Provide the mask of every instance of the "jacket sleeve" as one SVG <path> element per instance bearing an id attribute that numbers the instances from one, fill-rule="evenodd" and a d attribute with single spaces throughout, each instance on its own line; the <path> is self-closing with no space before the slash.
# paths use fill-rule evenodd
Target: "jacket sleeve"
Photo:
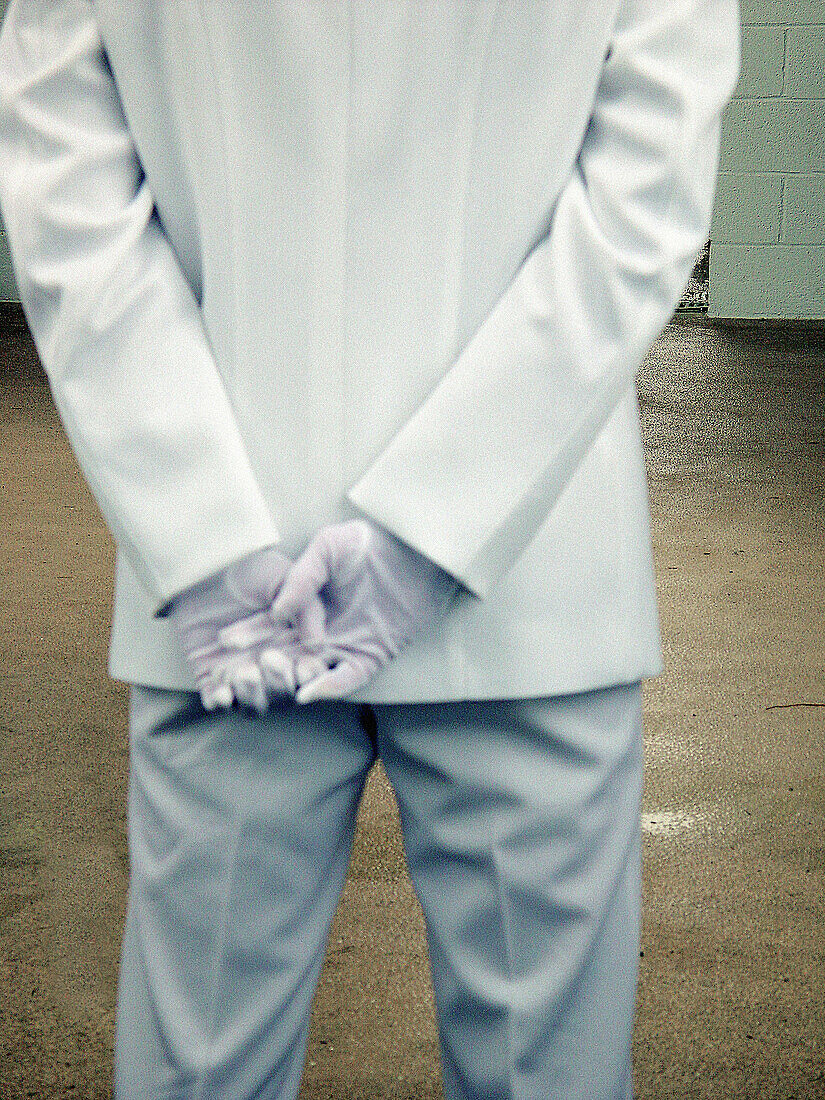
<path id="1" fill-rule="evenodd" d="M 127 127 L 90 1 L 82 0 L 12 0 L 0 35 L 0 198 L 23 306 L 64 427 L 108 526 L 158 607 L 184 588 L 247 553 L 279 541 L 272 517 L 257 485 L 203 327 L 200 310 L 160 224 Z"/>
<path id="2" fill-rule="evenodd" d="M 481 598 L 514 563 L 541 526 L 598 433 L 630 386 L 646 351 L 671 316 L 709 229 L 718 162 L 720 116 L 735 84 L 740 62 L 737 0 L 626 0 L 619 6 L 589 122 L 574 168 L 556 200 L 546 236 L 535 246 L 498 302 L 432 393 L 347 495 L 355 506 L 451 573 Z"/>

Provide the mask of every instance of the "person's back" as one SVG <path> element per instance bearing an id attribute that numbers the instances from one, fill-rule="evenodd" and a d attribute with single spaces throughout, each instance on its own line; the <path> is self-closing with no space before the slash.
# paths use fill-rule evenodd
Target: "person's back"
<path id="1" fill-rule="evenodd" d="M 158 698 L 132 719 L 149 753 L 151 712 L 194 718 L 188 693 L 199 689 L 204 703 L 260 702 L 299 687 L 298 701 L 327 697 L 380 705 L 444 703 L 455 738 L 471 702 L 506 700 L 588 697 L 656 674 L 661 666 L 634 372 L 674 307 L 709 228 L 721 112 L 737 78 L 738 30 L 735 0 L 582 0 L 578 3 L 506 2 L 191 3 L 187 0 L 13 0 L 0 40 L 0 194 L 24 306 L 69 437 L 119 548 L 110 671 Z M 353 785 L 375 753 L 400 754 L 399 725 L 347 767 Z M 206 1096 L 211 1080 L 181 1032 L 176 1055 Z M 228 871 L 204 859 L 207 909 L 221 905 L 217 883 Z M 309 722 L 280 698 L 261 721 Z M 219 578 L 223 617 L 199 617 Z M 400 800 L 416 782 L 395 757 Z M 167 793 L 177 815 L 185 777 L 176 774 Z M 306 769 L 332 783 L 335 768 L 317 758 Z M 225 659 L 226 627 L 241 622 L 233 657 Z M 350 583 L 365 559 L 375 571 L 369 585 Z M 128 941 L 132 968 L 142 966 L 134 922 Z M 193 938 L 187 951 L 216 951 L 214 938 Z M 432 913 L 450 904 L 440 885 Z M 147 755 L 132 766 L 149 782 Z M 551 1095 L 540 1073 L 532 1095 Z M 282 663 L 260 663 L 267 646 Z M 322 914 L 313 951 L 324 943 Z"/>

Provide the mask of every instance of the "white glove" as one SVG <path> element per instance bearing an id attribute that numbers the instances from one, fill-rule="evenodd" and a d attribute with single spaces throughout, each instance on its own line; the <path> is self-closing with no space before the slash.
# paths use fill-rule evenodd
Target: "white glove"
<path id="1" fill-rule="evenodd" d="M 314 656 L 295 660 L 298 703 L 345 697 L 366 683 L 423 629 L 444 615 L 458 586 L 454 578 L 432 562 L 384 530 L 365 520 L 355 520 L 322 528 L 291 569 L 271 609 L 277 625 L 295 624 L 302 642 Z M 323 605 L 319 614 L 318 597 Z"/>
<path id="2" fill-rule="evenodd" d="M 295 684 L 293 660 L 302 652 L 294 630 L 284 624 L 277 628 L 270 613 L 272 603 L 293 563 L 275 548 L 267 548 L 238 561 L 214 576 L 191 587 L 171 601 L 165 614 L 177 632 L 206 710 L 231 706 L 234 699 L 263 713 L 273 696 L 294 694 Z M 318 605 L 316 618 L 324 614 Z"/>

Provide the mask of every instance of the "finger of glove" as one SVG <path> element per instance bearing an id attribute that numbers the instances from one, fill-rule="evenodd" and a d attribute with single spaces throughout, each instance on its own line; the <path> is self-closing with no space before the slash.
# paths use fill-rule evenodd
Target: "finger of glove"
<path id="1" fill-rule="evenodd" d="M 300 688 L 295 696 L 298 704 L 306 704 L 318 701 L 343 698 L 365 684 L 378 668 L 373 662 L 366 663 L 344 660 L 329 671 L 320 675 Z"/>
<path id="2" fill-rule="evenodd" d="M 297 625 L 296 630 L 302 648 L 310 650 L 317 650 L 323 647 L 326 642 L 327 615 L 325 606 L 320 597 L 315 596 L 304 608 L 300 615 L 300 620 Z"/>
<path id="3" fill-rule="evenodd" d="M 294 632 L 292 628 L 286 628 L 282 625 L 276 626 L 269 609 L 239 619 L 218 631 L 218 644 L 226 650 L 241 651 L 266 642 L 276 646 L 284 646 L 294 639 Z"/>
<path id="4" fill-rule="evenodd" d="M 201 651 L 198 660 L 193 662 L 193 669 L 195 673 L 195 685 L 205 709 L 210 711 L 219 708 L 231 707 L 234 697 L 225 677 L 225 664 L 219 659 L 220 653 L 216 646 L 207 651 Z"/>
<path id="5" fill-rule="evenodd" d="M 219 708 L 224 709 L 231 707 L 233 700 L 233 696 L 232 689 L 226 684 L 221 683 L 208 686 L 205 686 L 200 689 L 200 695 L 202 704 L 205 710 L 212 711 Z"/>
<path id="6" fill-rule="evenodd" d="M 295 677 L 296 685 L 300 687 L 327 672 L 334 660 L 331 656 L 322 654 L 313 654 L 298 658 L 295 664 Z"/>
<path id="7" fill-rule="evenodd" d="M 227 650 L 243 650 L 268 639 L 273 633 L 273 621 L 268 611 L 263 611 L 252 615 L 246 616 L 222 628 L 218 633 L 218 643 Z"/>
<path id="8" fill-rule="evenodd" d="M 233 672 L 230 678 L 230 685 L 238 702 L 251 707 L 260 713 L 264 712 L 270 704 L 261 669 L 255 663 L 249 662 L 244 664 Z"/>
<path id="9" fill-rule="evenodd" d="M 299 622 L 309 610 L 311 604 L 330 578 L 329 567 L 329 558 L 324 540 L 316 536 L 290 570 L 272 606 L 272 617 L 279 623 Z"/>
<path id="10" fill-rule="evenodd" d="M 259 662 L 265 685 L 272 693 L 294 695 L 296 688 L 296 675 L 292 659 L 279 649 L 267 648 L 260 653 Z"/>

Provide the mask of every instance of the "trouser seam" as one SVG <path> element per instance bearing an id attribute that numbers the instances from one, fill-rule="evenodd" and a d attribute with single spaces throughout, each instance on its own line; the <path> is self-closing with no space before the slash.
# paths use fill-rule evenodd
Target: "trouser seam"
<path id="1" fill-rule="evenodd" d="M 206 1054 L 210 1051 L 215 1042 L 216 1032 L 218 996 L 220 985 L 220 978 L 226 956 L 226 947 L 229 930 L 229 903 L 234 885 L 241 839 L 243 832 L 243 822 L 239 820 L 228 860 L 225 889 L 221 892 L 221 915 L 217 925 L 217 932 L 214 956 L 215 961 L 212 969 L 210 997 L 206 1013 L 205 1032 Z M 195 1100 L 203 1100 L 209 1071 L 208 1062 L 204 1059 L 205 1064 L 201 1066 L 196 1078 L 194 1092 Z"/>
<path id="2" fill-rule="evenodd" d="M 500 859 L 498 843 L 494 836 L 491 843 L 491 859 L 493 870 L 494 885 L 500 913 L 506 963 L 507 991 L 506 1017 L 507 1059 L 509 1082 L 509 1095 L 512 1100 L 516 1100 L 522 1091 L 516 1087 L 517 1073 L 515 1051 L 515 1030 L 513 998 L 513 988 L 515 981 L 514 951 L 511 924 L 509 917 L 509 910 L 503 876 L 500 867 Z"/>

